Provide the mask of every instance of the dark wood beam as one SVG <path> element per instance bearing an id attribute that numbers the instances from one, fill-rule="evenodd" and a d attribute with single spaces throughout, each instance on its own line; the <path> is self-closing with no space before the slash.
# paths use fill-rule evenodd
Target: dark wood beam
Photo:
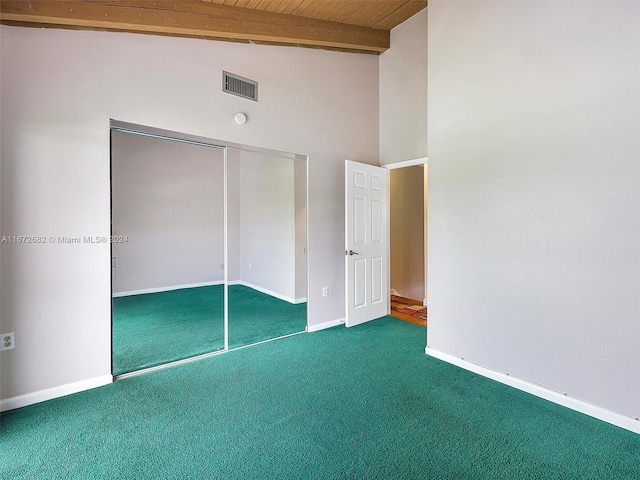
<path id="1" fill-rule="evenodd" d="M 69 0 L 65 1 L 51 0 L 1 0 L 0 5 L 0 23 L 23 26 L 115 31 L 178 36 L 205 39 L 237 41 L 322 48 L 378 54 L 389 49 L 389 32 L 384 30 L 281 14 L 240 8 L 192 0 Z"/>

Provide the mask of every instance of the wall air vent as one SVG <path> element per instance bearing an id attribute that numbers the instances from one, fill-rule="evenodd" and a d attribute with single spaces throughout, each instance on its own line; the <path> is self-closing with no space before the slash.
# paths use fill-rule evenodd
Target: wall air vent
<path id="1" fill-rule="evenodd" d="M 258 87 L 258 82 L 224 71 L 223 72 L 223 91 L 235 95 L 255 101 L 257 101 Z"/>

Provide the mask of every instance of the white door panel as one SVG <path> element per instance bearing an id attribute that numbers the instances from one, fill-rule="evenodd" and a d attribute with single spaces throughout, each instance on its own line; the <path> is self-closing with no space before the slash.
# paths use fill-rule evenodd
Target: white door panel
<path id="1" fill-rule="evenodd" d="M 346 326 L 350 327 L 388 314 L 388 268 L 387 199 L 388 171 L 383 168 L 346 160 L 345 173 L 345 243 L 346 265 Z"/>

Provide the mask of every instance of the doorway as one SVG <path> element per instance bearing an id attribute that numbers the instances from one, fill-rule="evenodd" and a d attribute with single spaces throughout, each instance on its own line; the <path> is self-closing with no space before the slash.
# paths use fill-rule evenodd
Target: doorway
<path id="1" fill-rule="evenodd" d="M 389 206 L 390 266 L 389 270 L 390 284 L 390 314 L 407 321 L 426 326 L 427 284 L 427 213 L 428 167 L 426 158 L 387 166 L 390 170 L 389 174 L 390 194 Z"/>
<path id="2" fill-rule="evenodd" d="M 307 214 L 307 156 L 268 150 L 112 121 L 111 138 L 112 294 L 112 373 L 116 378 L 304 332 L 307 328 Z"/>

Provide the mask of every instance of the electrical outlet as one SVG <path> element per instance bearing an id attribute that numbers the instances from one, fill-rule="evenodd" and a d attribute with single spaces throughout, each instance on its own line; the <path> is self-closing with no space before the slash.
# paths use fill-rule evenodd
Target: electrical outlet
<path id="1" fill-rule="evenodd" d="M 112 257 L 112 267 L 116 267 L 118 266 L 117 257 Z"/>
<path id="2" fill-rule="evenodd" d="M 4 351 L 5 350 L 14 349 L 15 347 L 15 332 L 11 332 L 9 333 L 1 334 L 0 336 L 2 340 L 2 342 L 0 346 L 0 350 Z"/>
<path id="3" fill-rule="evenodd" d="M 322 295 L 323 297 L 327 297 L 329 294 L 329 287 L 323 287 L 322 291 Z"/>
<path id="4" fill-rule="evenodd" d="M 249 270 L 253 269 L 252 268 L 252 264 L 250 262 L 248 265 Z"/>
<path id="5" fill-rule="evenodd" d="M 224 270 L 224 264 L 219 264 L 219 268 L 220 270 Z"/>

